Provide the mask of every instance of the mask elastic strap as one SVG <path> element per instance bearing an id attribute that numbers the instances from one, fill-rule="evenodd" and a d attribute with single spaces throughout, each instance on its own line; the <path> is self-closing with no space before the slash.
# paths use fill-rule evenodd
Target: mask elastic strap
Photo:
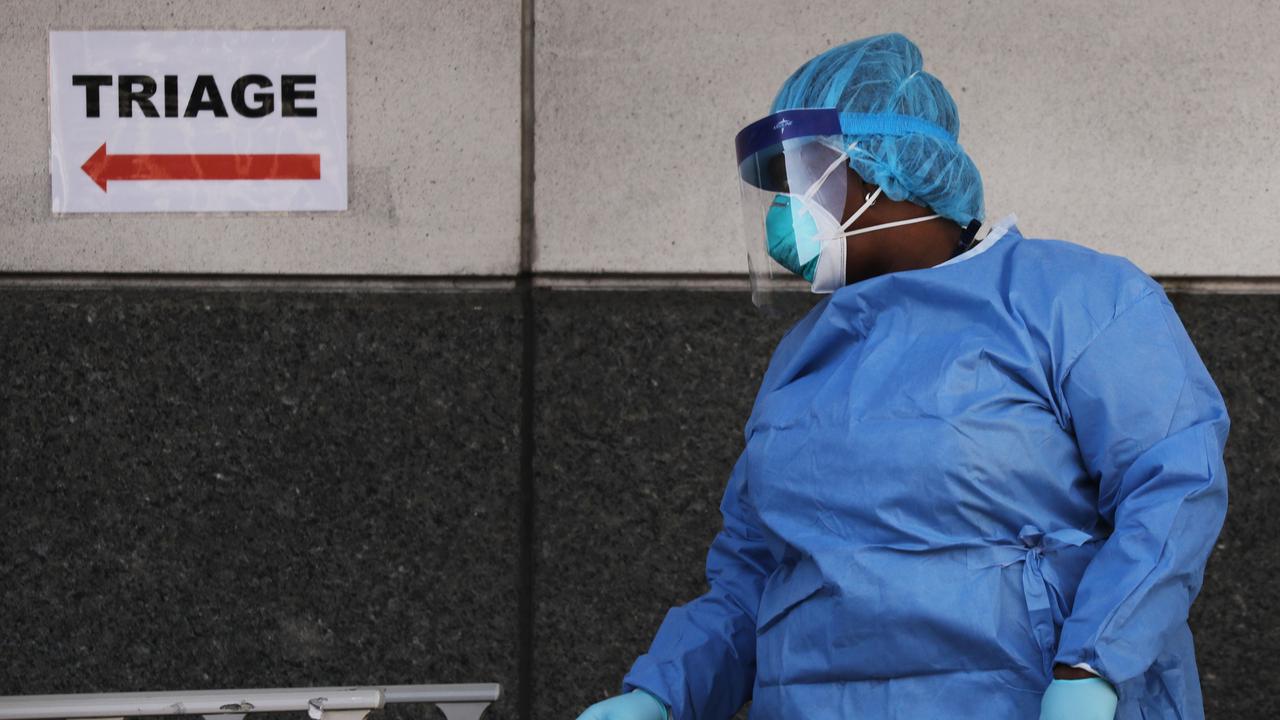
<path id="1" fill-rule="evenodd" d="M 837 168 L 843 165 L 849 156 L 843 152 L 824 172 L 810 187 L 803 196 L 805 200 L 811 200 L 818 190 L 823 184 Z"/>
<path id="2" fill-rule="evenodd" d="M 865 211 L 871 207 L 882 192 L 882 187 L 877 187 L 877 189 L 864 203 L 841 227 L 842 231 L 847 230 Z"/>
<path id="3" fill-rule="evenodd" d="M 848 237 L 877 230 L 885 229 L 907 225 L 939 218 L 942 215 L 935 214 L 926 216 L 882 224 L 845 233 L 843 237 Z"/>

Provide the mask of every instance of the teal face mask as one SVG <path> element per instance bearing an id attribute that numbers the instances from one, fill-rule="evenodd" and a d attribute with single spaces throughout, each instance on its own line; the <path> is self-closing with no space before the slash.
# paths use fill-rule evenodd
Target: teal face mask
<path id="1" fill-rule="evenodd" d="M 769 255 L 786 269 L 812 283 L 818 263 L 819 231 L 812 212 L 798 211 L 792 207 L 793 196 L 778 193 L 774 198 L 765 217 L 767 247 Z"/>

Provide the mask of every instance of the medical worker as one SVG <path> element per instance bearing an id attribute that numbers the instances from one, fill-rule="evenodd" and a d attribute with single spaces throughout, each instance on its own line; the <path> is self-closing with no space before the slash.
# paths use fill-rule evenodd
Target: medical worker
<path id="1" fill-rule="evenodd" d="M 807 62 L 784 83 L 768 117 L 746 127 L 736 138 L 755 302 L 767 306 L 784 273 L 799 275 L 825 297 L 782 338 L 771 360 L 745 428 L 745 449 L 733 469 L 721 505 L 723 524 L 707 556 L 708 593 L 668 612 L 651 645 L 622 680 L 623 695 L 592 705 L 582 720 L 728 719 L 748 700 L 752 719 L 1099 720 L 1200 719 L 1204 714 L 1188 614 L 1225 515 L 1228 497 L 1223 452 L 1230 422 L 1221 397 L 1160 285 L 1127 260 L 1063 241 L 1025 238 L 1009 215 L 974 242 L 984 215 L 981 177 L 957 140 L 959 124 L 953 100 L 906 37 L 890 33 L 839 46 Z"/>

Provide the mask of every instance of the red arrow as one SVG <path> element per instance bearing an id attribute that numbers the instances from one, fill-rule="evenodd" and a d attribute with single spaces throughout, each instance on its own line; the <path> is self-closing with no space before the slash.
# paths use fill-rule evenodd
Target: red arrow
<path id="1" fill-rule="evenodd" d="M 85 173 L 106 192 L 108 181 L 128 180 L 320 180 L 320 154 L 123 154 L 108 155 L 105 141 L 82 166 Z"/>

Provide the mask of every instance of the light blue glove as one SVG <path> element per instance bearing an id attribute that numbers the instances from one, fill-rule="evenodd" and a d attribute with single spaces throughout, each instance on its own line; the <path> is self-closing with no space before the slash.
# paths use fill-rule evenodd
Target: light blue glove
<path id="1" fill-rule="evenodd" d="M 655 696 L 641 689 L 636 689 L 629 693 L 604 700 L 588 707 L 576 720 L 669 720 L 669 712 L 665 704 Z"/>
<path id="2" fill-rule="evenodd" d="M 1054 679 L 1042 697 L 1040 720 L 1114 720 L 1117 704 L 1117 696 L 1110 683 L 1099 677 L 1081 679 Z"/>

